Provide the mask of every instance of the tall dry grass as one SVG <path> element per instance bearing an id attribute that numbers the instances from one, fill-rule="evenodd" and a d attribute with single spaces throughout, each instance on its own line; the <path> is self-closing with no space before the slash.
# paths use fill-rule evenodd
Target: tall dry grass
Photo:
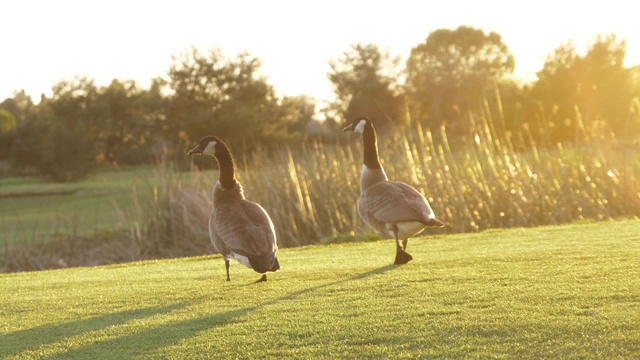
<path id="1" fill-rule="evenodd" d="M 473 133 L 453 139 L 443 128 L 434 133 L 415 124 L 412 129 L 378 134 L 381 160 L 390 179 L 408 183 L 426 195 L 438 217 L 448 225 L 444 228 L 426 230 L 432 233 L 455 233 L 477 231 L 490 228 L 525 227 L 564 223 L 586 219 L 601 220 L 640 215 L 640 157 L 637 144 L 619 142 L 612 136 L 598 138 L 588 135 L 588 129 L 580 125 L 582 143 L 569 147 L 537 147 L 526 126 L 517 134 L 497 135 L 496 123 L 487 107 L 483 114 L 472 122 Z M 239 164 L 239 179 L 243 184 L 247 197 L 263 205 L 271 216 L 278 233 L 280 245 L 284 247 L 304 245 L 345 234 L 370 232 L 359 219 L 356 208 L 359 191 L 359 180 L 363 157 L 361 137 L 345 133 L 335 145 L 316 141 L 304 142 L 294 149 L 287 147 L 267 157 L 259 155 Z M 215 179 L 211 174 L 195 173 L 195 189 L 208 198 Z M 206 221 L 199 219 L 197 225 L 206 227 Z"/>
<path id="2" fill-rule="evenodd" d="M 637 143 L 617 141 L 613 136 L 602 137 L 583 124 L 576 125 L 576 137 L 581 139 L 580 143 L 569 147 L 549 146 L 541 147 L 533 141 L 526 125 L 517 133 L 496 132 L 496 124 L 503 123 L 499 113 L 495 121 L 487 106 L 483 114 L 471 120 L 469 133 L 462 135 L 447 133 L 443 128 L 432 131 L 415 124 L 402 130 L 380 133 L 378 137 L 381 161 L 390 179 L 408 183 L 426 195 L 438 217 L 448 225 L 440 229 L 428 229 L 427 233 L 454 233 L 478 231 L 489 228 L 528 227 L 584 220 L 601 220 L 640 216 L 640 148 Z M 266 155 L 238 156 L 239 149 L 231 149 L 239 160 L 237 175 L 244 187 L 247 198 L 264 205 L 275 226 L 280 247 L 291 247 L 327 241 L 345 241 L 370 232 L 361 221 L 356 210 L 362 161 L 362 139 L 352 134 L 339 134 L 336 142 L 330 144 L 312 140 Z M 126 228 L 109 248 L 108 262 L 201 254 L 213 252 L 207 230 L 213 184 L 217 181 L 216 172 L 194 170 L 186 174 L 160 164 L 155 179 L 147 184 L 133 185 L 134 207 L 124 209 Z M 61 246 L 64 256 L 52 262 L 73 263 L 78 256 L 68 250 L 90 252 L 92 241 L 71 240 Z M 30 259 L 29 255 L 55 252 L 54 248 L 8 251 L 6 259 Z M 140 186 L 151 187 L 154 196 L 150 198 L 136 195 Z M 98 254 L 87 263 L 96 264 L 101 262 Z M 122 255 L 114 256 L 113 251 L 122 251 Z"/>
<path id="3" fill-rule="evenodd" d="M 471 140 L 452 150 L 445 131 L 436 134 L 418 128 L 414 131 L 379 135 L 379 146 L 383 165 L 390 179 L 406 182 L 427 196 L 438 217 L 447 223 L 447 227 L 428 231 L 453 233 L 477 231 L 489 228 L 522 227 L 564 223 L 586 219 L 600 220 L 640 215 L 640 158 L 633 150 L 614 141 L 592 145 L 568 148 L 559 147 L 518 152 L 513 143 L 525 139 L 509 138 L 498 141 L 487 127 L 472 135 Z M 358 233 L 369 232 L 357 215 L 356 205 L 359 194 L 359 180 L 362 163 L 361 139 L 357 138 L 344 145 L 329 146 L 318 143 L 305 144 L 299 151 L 287 150 L 268 159 L 257 158 L 242 168 L 240 172 L 248 197 L 262 204 L 271 215 L 283 246 L 294 246 L 316 242 L 323 238 L 354 231 Z"/>

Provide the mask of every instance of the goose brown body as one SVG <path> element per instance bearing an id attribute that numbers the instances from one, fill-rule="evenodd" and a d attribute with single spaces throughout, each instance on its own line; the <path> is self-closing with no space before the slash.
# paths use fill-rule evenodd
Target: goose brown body
<path id="1" fill-rule="evenodd" d="M 401 182 L 389 181 L 378 158 L 377 141 L 374 126 L 368 118 L 359 118 L 343 130 L 363 133 L 364 151 L 364 163 L 361 176 L 361 189 L 357 207 L 359 215 L 365 223 L 379 233 L 385 235 L 390 235 L 396 239 L 396 264 L 405 264 L 413 258 L 405 250 L 409 239 L 422 231 L 429 226 L 444 226 L 442 222 L 437 219 L 426 198 L 411 186 Z M 398 241 L 402 239 L 402 247 Z"/>
<path id="2" fill-rule="evenodd" d="M 211 241 L 218 252 L 224 257 L 227 274 L 227 281 L 229 281 L 229 260 L 233 259 L 263 275 L 259 281 L 267 281 L 266 273 L 279 270 L 280 266 L 276 255 L 278 250 L 276 236 L 273 224 L 264 208 L 256 203 L 245 199 L 242 185 L 235 179 L 233 160 L 227 146 L 216 137 L 209 136 L 202 139 L 198 145 L 188 153 L 191 154 L 205 154 L 215 156 L 220 166 L 220 179 L 215 185 L 213 191 L 213 205 L 209 223 L 209 232 Z"/>
<path id="3" fill-rule="evenodd" d="M 395 237 L 392 225 L 397 225 L 399 239 L 407 239 L 417 234 L 433 223 L 435 216 L 424 196 L 408 185 L 400 182 L 386 181 L 376 184 L 366 189 L 359 199 L 358 206 L 358 212 L 365 223 L 380 233 L 385 233 Z"/>

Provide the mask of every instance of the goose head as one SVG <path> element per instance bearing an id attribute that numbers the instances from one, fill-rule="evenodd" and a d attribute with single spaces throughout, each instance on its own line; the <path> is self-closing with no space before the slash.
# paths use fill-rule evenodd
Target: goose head
<path id="1" fill-rule="evenodd" d="M 371 122 L 368 118 L 362 117 L 358 118 L 356 118 L 353 122 L 344 128 L 343 127 L 343 131 L 347 132 L 351 132 L 364 133 L 365 125 L 370 124 L 371 126 Z"/>
<path id="2" fill-rule="evenodd" d="M 216 150 L 219 145 L 223 145 L 222 141 L 218 138 L 214 136 L 206 136 L 200 140 L 197 146 L 196 146 L 188 152 L 188 155 L 203 155 L 216 156 Z"/>

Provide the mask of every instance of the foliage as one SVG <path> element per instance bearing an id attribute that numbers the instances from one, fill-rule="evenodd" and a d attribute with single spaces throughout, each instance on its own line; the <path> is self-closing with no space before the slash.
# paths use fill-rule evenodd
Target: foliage
<path id="1" fill-rule="evenodd" d="M 10 113 L 15 117 L 17 124 L 26 121 L 30 116 L 34 110 L 34 105 L 31 97 L 26 94 L 24 90 L 14 93 L 12 97 L 6 99 L 0 103 L 0 109 L 4 109 Z"/>
<path id="2" fill-rule="evenodd" d="M 12 130 L 16 127 L 16 121 L 15 116 L 8 111 L 4 109 L 0 109 L 0 135 L 4 134 Z"/>
<path id="3" fill-rule="evenodd" d="M 366 116 L 374 120 L 382 131 L 389 124 L 395 124 L 402 123 L 404 107 L 403 98 L 399 92 L 398 85 L 398 68 L 399 59 L 391 57 L 390 53 L 380 50 L 375 44 L 357 44 L 352 46 L 350 50 L 343 53 L 340 58 L 331 60 L 329 64 L 331 69 L 327 76 L 332 83 L 337 98 L 333 109 L 338 115 L 340 122 L 352 119 L 358 116 Z"/>
<path id="4" fill-rule="evenodd" d="M 22 124 L 9 134 L 12 144 L 9 159 L 12 166 L 19 174 L 30 174 L 37 173 L 38 169 L 43 163 L 43 158 L 44 154 L 52 149 L 51 140 L 49 136 L 50 132 L 50 124 L 42 119 L 35 118 L 29 120 Z"/>
<path id="5" fill-rule="evenodd" d="M 626 221 L 537 228 L 488 231 L 480 233 L 418 239 L 409 245 L 415 260 L 404 266 L 393 266 L 393 241 L 378 241 L 280 250 L 282 270 L 270 276 L 267 283 L 251 284 L 259 275 L 235 262 L 231 265 L 232 282 L 224 282 L 224 264 L 219 255 L 101 267 L 0 275 L 0 316 L 4 322 L 0 330 L 0 357 L 5 358 L 207 358 L 314 358 L 578 358 L 635 358 L 640 350 L 640 277 L 640 259 L 637 249 L 638 219 Z"/>
<path id="6" fill-rule="evenodd" d="M 515 64 L 513 57 L 499 35 L 493 31 L 487 34 L 480 30 L 465 26 L 461 26 L 454 30 L 440 29 L 430 33 L 425 42 L 413 47 L 406 66 L 406 89 L 410 102 L 412 117 L 434 128 L 457 120 L 469 112 L 480 108 L 486 91 L 492 89 L 494 83 L 513 71 Z"/>
<path id="7" fill-rule="evenodd" d="M 640 135 L 640 66 L 624 67 L 626 44 L 614 36 L 598 36 L 584 56 L 578 55 L 569 42 L 550 55 L 534 83 L 522 85 L 509 76 L 514 66 L 514 60 L 499 34 L 462 26 L 454 30 L 440 29 L 433 32 L 423 42 L 413 47 L 406 62 L 373 44 L 356 44 L 336 58 L 330 60 L 328 75 L 337 99 L 321 106 L 306 95 L 279 96 L 261 72 L 261 60 L 246 52 L 230 58 L 217 48 L 204 52 L 192 47 L 173 58 L 166 76 L 155 78 L 147 90 L 130 80 L 114 80 L 107 86 L 97 86 L 91 78 L 80 76 L 52 84 L 52 98 L 42 95 L 37 105 L 22 90 L 0 103 L 1 114 L 11 113 L 15 119 L 15 127 L 0 131 L 1 174 L 39 176 L 61 180 L 81 178 L 83 171 L 106 165 L 133 165 L 171 162 L 180 169 L 189 169 L 191 162 L 185 152 L 202 136 L 212 133 L 226 139 L 241 162 L 264 150 L 269 156 L 283 148 L 311 139 L 334 142 L 343 122 L 357 116 L 367 116 L 375 120 L 381 135 L 391 131 L 429 129 L 438 142 L 442 141 L 440 126 L 446 126 L 448 140 L 454 148 L 480 131 L 482 116 L 492 117 L 493 136 L 512 138 L 527 134 L 512 146 L 517 151 L 530 151 L 536 148 L 555 148 L 560 144 L 616 141 L 633 146 Z M 64 167 L 82 166 L 74 171 L 57 166 L 36 165 L 52 158 L 59 163 L 70 154 L 54 143 L 68 140 L 88 152 L 75 155 Z M 197 167 L 211 167 L 212 163 L 196 158 Z M 325 118 L 325 122 L 313 121 L 317 118 Z M 51 174 L 60 168 L 60 174 Z"/>
<path id="8" fill-rule="evenodd" d="M 14 94 L 12 98 L 5 99 L 0 105 L 0 160 L 8 162 L 11 160 L 11 154 L 13 150 L 15 137 L 16 128 L 20 125 L 24 124 L 33 108 L 33 103 L 28 95 L 27 96 L 23 90 Z"/>
<path id="9" fill-rule="evenodd" d="M 8 134 L 2 145 L 17 154 L 12 164 L 16 174 L 25 174 L 24 169 L 32 169 L 31 174 L 58 180 L 69 180 L 87 176 L 81 171 L 88 170 L 107 162 L 120 165 L 148 163 L 170 159 L 184 162 L 186 149 L 194 139 L 208 133 L 227 134 L 229 141 L 249 152 L 258 145 L 282 141 L 292 141 L 299 136 L 312 117 L 315 104 L 308 98 L 303 96 L 277 99 L 271 86 L 257 74 L 260 62 L 246 54 L 240 55 L 236 61 L 226 59 L 215 49 L 207 57 L 194 49 L 191 54 L 185 53 L 183 59 L 176 59 L 169 72 L 170 80 L 155 79 L 149 90 L 142 90 L 132 81 L 113 80 L 108 87 L 98 88 L 92 79 L 81 76 L 54 84 L 52 99 L 45 98 L 35 107 L 22 92 L 3 102 L 1 107 L 21 114 L 16 131 Z M 69 139 L 75 147 L 88 151 L 74 153 L 75 158 L 62 165 L 78 168 L 73 173 L 68 169 L 61 169 L 59 160 L 71 154 L 54 144 Z M 34 137 L 44 142 L 37 147 L 15 145 L 37 127 Z M 166 96 L 167 86 L 174 92 Z M 19 162 L 25 158 L 32 158 L 31 162 Z"/>
<path id="10" fill-rule="evenodd" d="M 174 58 L 169 71 L 168 85 L 173 92 L 168 101 L 167 115 L 168 125 L 165 135 L 169 139 L 183 132 L 191 143 L 205 135 L 212 134 L 223 137 L 228 144 L 235 148 L 243 148 L 250 153 L 258 145 L 265 146 L 272 143 L 290 139 L 295 128 L 293 124 L 299 120 L 295 113 L 291 114 L 287 111 L 290 101 L 282 107 L 275 95 L 274 89 L 259 72 L 261 64 L 258 59 L 246 53 L 241 53 L 234 59 L 226 57 L 220 49 L 213 49 L 205 54 L 193 47 L 190 51 L 182 53 L 180 57 Z M 186 154 L 186 149 L 181 153 Z"/>
<path id="11" fill-rule="evenodd" d="M 9 132 L 16 128 L 16 122 L 15 117 L 11 113 L 6 110 L 0 108 L 0 160 L 6 160 L 13 145 L 12 142 L 13 139 Z"/>
<path id="12" fill-rule="evenodd" d="M 98 129 L 92 111 L 92 105 L 97 91 L 92 81 L 85 78 L 77 78 L 70 82 L 59 82 L 53 87 L 54 95 L 52 101 L 46 101 L 39 107 L 40 111 L 33 114 L 16 129 L 13 140 L 14 144 L 12 151 L 12 166 L 16 169 L 33 169 L 37 175 L 55 181 L 68 181 L 77 180 L 87 176 L 99 165 L 96 161 L 98 147 L 96 133 Z"/>
<path id="13" fill-rule="evenodd" d="M 308 96 L 304 95 L 283 97 L 279 103 L 277 118 L 284 119 L 279 123 L 274 121 L 269 123 L 265 128 L 265 132 L 262 137 L 269 140 L 270 138 L 284 140 L 277 134 L 284 133 L 288 133 L 286 140 L 298 139 L 302 135 L 306 134 L 310 125 L 315 122 L 315 115 L 316 101 Z M 286 125 L 286 129 L 280 128 Z"/>
<path id="14" fill-rule="evenodd" d="M 161 85 L 157 79 L 148 91 L 141 91 L 133 81 L 122 82 L 114 80 L 106 88 L 96 88 L 91 79 L 77 78 L 69 82 L 64 81 L 54 85 L 54 96 L 48 103 L 58 120 L 72 131 L 79 125 L 87 130 L 84 135 L 85 140 L 93 142 L 101 160 L 124 165 L 147 163 L 159 154 L 153 154 L 153 146 L 161 141 L 153 134 L 160 125 L 163 118 L 164 102 L 161 97 Z"/>
<path id="15" fill-rule="evenodd" d="M 98 110 L 101 118 L 99 122 L 100 132 L 98 136 L 99 141 L 105 145 L 101 157 L 111 163 L 123 165 L 134 165 L 147 163 L 158 156 L 156 147 L 162 142 L 155 134 L 164 119 L 164 100 L 161 94 L 161 84 L 159 80 L 155 80 L 148 91 L 143 91 L 132 81 L 121 82 L 114 79 L 110 85 L 100 91 L 94 105 Z"/>
<path id="16" fill-rule="evenodd" d="M 51 130 L 52 149 L 48 149 L 45 154 L 50 156 L 43 156 L 42 160 L 39 164 L 39 172 L 47 178 L 56 181 L 72 181 L 84 178 L 95 170 L 98 165 L 95 160 L 96 153 L 96 149 L 93 142 L 83 137 L 86 132 L 83 126 L 79 126 L 73 131 L 62 125 L 56 124 Z"/>
<path id="17" fill-rule="evenodd" d="M 632 106 L 634 99 L 640 98 L 637 79 L 633 80 L 632 69 L 623 67 L 626 50 L 625 40 L 618 40 L 614 35 L 597 37 L 584 56 L 579 56 L 570 42 L 560 46 L 549 56 L 542 70 L 538 72 L 538 79 L 531 91 L 531 97 L 540 103 L 546 114 L 541 130 L 547 141 L 552 143 L 563 142 L 585 142 L 585 137 L 605 139 L 614 136 L 624 138 L 632 134 L 640 134 L 640 125 L 632 122 L 633 112 Z"/>
<path id="18" fill-rule="evenodd" d="M 12 134 L 13 145 L 11 150 L 10 161 L 13 168 L 24 174 L 30 174 L 34 173 L 46 179 L 54 181 L 70 181 L 84 178 L 97 168 L 97 164 L 95 160 L 96 150 L 94 142 L 86 138 L 83 124 L 72 130 L 61 124 L 48 121 L 44 119 L 35 119 L 27 121 Z"/>

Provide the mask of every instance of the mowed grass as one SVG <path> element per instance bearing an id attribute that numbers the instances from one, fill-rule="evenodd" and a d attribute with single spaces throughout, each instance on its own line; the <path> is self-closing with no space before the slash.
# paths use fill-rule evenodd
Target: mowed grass
<path id="1" fill-rule="evenodd" d="M 59 234 L 86 236 L 112 231 L 120 230 L 128 226 L 127 221 L 131 219 L 130 214 L 135 212 L 136 202 L 146 201 L 153 197 L 153 187 L 157 182 L 158 168 L 150 167 L 134 167 L 136 168 L 114 169 L 103 171 L 82 181 L 73 183 L 52 183 L 34 179 L 22 179 L 10 178 L 0 179 L 0 245 L 8 242 L 40 240 L 52 235 Z"/>
<path id="2" fill-rule="evenodd" d="M 271 275 L 267 283 L 254 284 L 260 275 L 236 263 L 231 263 L 232 282 L 225 282 L 223 260 L 218 256 L 210 256 L 94 267 L 0 275 L 0 358 L 8 358 L 290 358 L 562 358 L 635 358 L 640 352 L 640 223 L 638 219 L 522 229 L 494 230 L 473 234 L 440 235 L 410 240 L 408 250 L 415 260 L 405 266 L 392 266 L 394 243 L 390 240 L 282 249 L 279 254 L 282 271 Z"/>

